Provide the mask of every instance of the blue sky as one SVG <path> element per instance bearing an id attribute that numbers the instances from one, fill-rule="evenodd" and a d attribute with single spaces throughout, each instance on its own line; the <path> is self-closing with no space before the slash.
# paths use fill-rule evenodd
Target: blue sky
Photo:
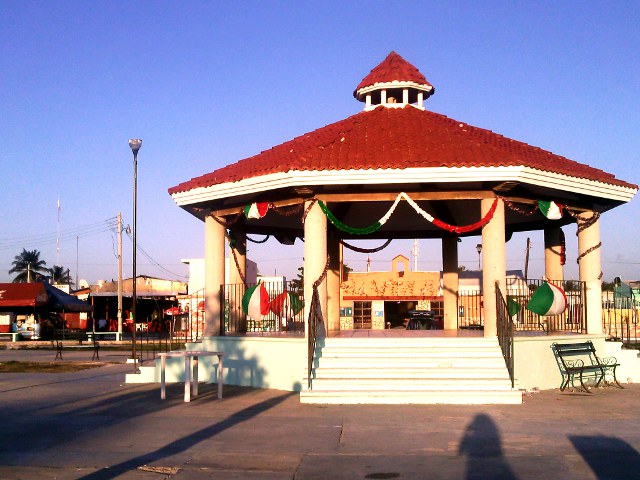
<path id="1" fill-rule="evenodd" d="M 132 222 L 132 157 L 126 140 L 137 136 L 144 141 L 138 160 L 138 242 L 154 261 L 139 253 L 138 274 L 180 278 L 187 273 L 179 259 L 203 257 L 203 225 L 174 204 L 167 188 L 360 111 L 363 106 L 352 97 L 353 88 L 393 49 L 418 68 L 437 89 L 426 105 L 431 110 L 543 148 L 609 172 L 628 182 L 640 184 L 640 61 L 640 3 L 631 2 L 544 2 L 329 2 L 17 1 L 0 0 L 0 162 L 3 181 L 0 221 L 0 281 L 10 281 L 10 264 L 23 247 L 40 251 L 48 266 L 56 264 L 57 198 L 61 203 L 59 263 L 87 281 L 116 278 L 115 235 L 107 223 L 121 211 L 126 225 Z M 605 278 L 639 279 L 640 200 L 635 200 L 602 216 L 603 268 Z M 249 254 L 263 274 L 294 276 L 302 261 L 302 248 L 268 244 L 268 249 L 251 245 Z M 543 233 L 518 234 L 509 242 L 507 268 L 523 268 L 527 235 L 532 241 L 530 276 L 543 275 Z M 439 242 L 422 240 L 420 246 L 419 269 L 436 271 L 441 267 Z M 374 270 L 385 270 L 398 252 L 410 256 L 411 242 L 397 242 L 372 257 Z M 568 254 L 566 277 L 577 278 L 575 226 L 565 227 Z M 461 243 L 460 262 L 468 268 L 477 268 L 476 237 Z M 347 263 L 357 270 L 364 269 L 367 256 L 346 252 Z M 125 275 L 131 275 L 131 243 L 125 235 Z"/>

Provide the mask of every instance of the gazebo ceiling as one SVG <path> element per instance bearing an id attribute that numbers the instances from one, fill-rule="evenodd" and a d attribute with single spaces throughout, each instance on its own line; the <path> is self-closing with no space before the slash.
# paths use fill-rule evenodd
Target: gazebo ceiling
<path id="1" fill-rule="evenodd" d="M 346 223 L 363 225 L 387 209 L 399 191 L 405 191 L 435 216 L 453 224 L 460 225 L 476 222 L 479 215 L 479 198 L 498 195 L 529 202 L 539 199 L 549 199 L 577 208 L 602 212 L 629 201 L 637 191 L 637 186 L 618 179 L 613 175 L 544 150 L 424 109 L 411 103 L 433 94 L 433 88 L 420 72 L 393 52 L 357 86 L 354 96 L 361 99 L 369 95 L 368 106 L 360 113 L 305 134 L 253 156 L 174 186 L 168 190 L 178 205 L 200 218 L 213 211 L 219 214 L 230 213 L 249 203 L 258 201 L 291 204 L 310 196 L 324 199 L 329 208 L 341 207 L 336 216 Z M 418 232 L 423 237 L 441 237 L 443 232 L 427 222 L 417 222 L 406 206 L 401 206 L 376 237 L 414 238 Z M 247 220 L 247 231 L 255 233 L 272 233 L 276 230 L 301 236 L 300 217 L 272 215 L 255 222 Z M 527 217 L 507 211 L 507 232 L 540 229 L 545 219 L 539 214 Z M 395 95 L 392 102 L 388 93 Z"/>

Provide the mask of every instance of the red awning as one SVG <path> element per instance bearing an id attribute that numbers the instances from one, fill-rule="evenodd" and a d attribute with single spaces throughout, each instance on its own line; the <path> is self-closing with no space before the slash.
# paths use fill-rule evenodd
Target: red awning
<path id="1" fill-rule="evenodd" d="M 46 305 L 48 301 L 48 296 L 44 286 L 40 281 L 35 283 L 0 283 L 0 308 L 5 307 L 33 307 Z"/>

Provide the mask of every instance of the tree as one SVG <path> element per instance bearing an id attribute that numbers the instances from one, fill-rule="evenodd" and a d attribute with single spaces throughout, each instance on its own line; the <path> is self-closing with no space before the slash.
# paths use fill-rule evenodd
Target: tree
<path id="1" fill-rule="evenodd" d="M 62 266 L 55 265 L 48 270 L 50 277 L 50 283 L 54 284 L 67 285 L 72 285 L 73 283 L 70 276 L 69 269 L 67 269 Z"/>
<path id="2" fill-rule="evenodd" d="M 603 281 L 602 284 L 602 291 L 607 291 L 614 292 L 615 282 L 611 282 Z"/>
<path id="3" fill-rule="evenodd" d="M 289 287 L 290 291 L 298 294 L 302 294 L 304 290 L 304 267 L 298 267 L 298 274 L 296 279 L 292 279 L 289 283 Z"/>
<path id="4" fill-rule="evenodd" d="M 343 279 L 348 277 L 349 273 L 353 271 L 353 269 L 346 264 L 343 263 L 342 266 L 342 277 Z"/>
<path id="5" fill-rule="evenodd" d="M 14 260 L 12 263 L 13 266 L 8 273 L 19 273 L 13 280 L 14 283 L 24 283 L 37 281 L 41 281 L 45 279 L 45 274 L 50 272 L 45 266 L 47 262 L 40 259 L 40 252 L 36 250 L 28 251 L 23 248 L 23 251 L 18 255 L 16 255 Z"/>
<path id="6" fill-rule="evenodd" d="M 568 280 L 564 282 L 564 289 L 567 293 L 568 292 L 580 291 L 580 284 L 577 282 L 572 280 Z"/>

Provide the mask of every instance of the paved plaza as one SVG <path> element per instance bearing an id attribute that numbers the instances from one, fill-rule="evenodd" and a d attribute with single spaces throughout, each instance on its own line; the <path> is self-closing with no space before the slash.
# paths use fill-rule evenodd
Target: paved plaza
<path id="1" fill-rule="evenodd" d="M 321 406 L 300 404 L 296 393 L 225 386 L 224 399 L 217 400 L 214 385 L 201 385 L 199 397 L 190 403 L 183 403 L 182 385 L 170 385 L 165 402 L 160 399 L 159 385 L 124 384 L 124 374 L 132 369 L 122 352 L 103 351 L 100 358 L 108 363 L 100 367 L 73 373 L 47 374 L 0 373 L 0 479 L 158 479 L 249 479 L 254 480 L 288 479 L 497 479 L 514 480 L 537 479 L 634 479 L 640 477 L 640 385 L 629 385 L 623 390 L 615 388 L 597 389 L 594 395 L 548 391 L 526 395 L 524 404 L 513 406 Z M 0 362 L 15 360 L 53 361 L 55 351 L 0 350 Z M 65 361 L 90 360 L 91 352 L 83 351 L 65 354 Z"/>

